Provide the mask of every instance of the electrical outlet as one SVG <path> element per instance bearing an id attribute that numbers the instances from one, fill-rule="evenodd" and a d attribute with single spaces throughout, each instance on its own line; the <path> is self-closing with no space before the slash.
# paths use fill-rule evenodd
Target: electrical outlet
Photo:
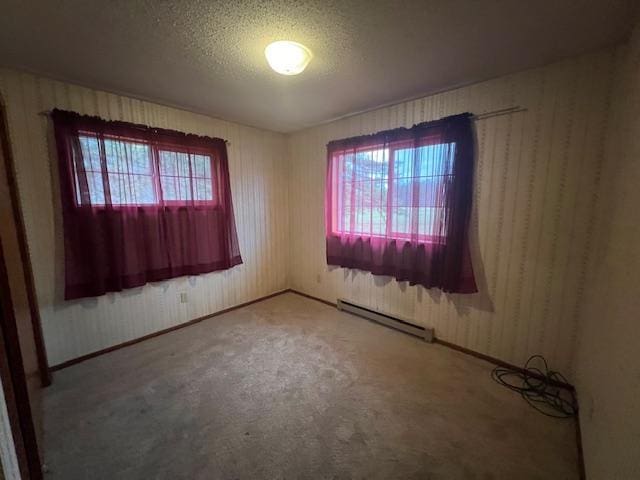
<path id="1" fill-rule="evenodd" d="M 321 274 L 317 274 L 316 277 L 316 281 L 318 284 L 322 283 L 322 278 Z"/>
<path id="2" fill-rule="evenodd" d="M 185 292 L 181 292 L 180 295 L 180 303 L 187 303 L 187 293 Z"/>

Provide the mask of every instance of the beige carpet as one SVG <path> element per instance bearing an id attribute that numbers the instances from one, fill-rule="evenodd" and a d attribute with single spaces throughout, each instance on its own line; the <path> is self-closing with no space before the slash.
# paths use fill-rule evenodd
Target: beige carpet
<path id="1" fill-rule="evenodd" d="M 432 345 L 290 292 L 62 370 L 42 397 L 45 459 L 51 479 L 225 479 L 376 478 L 457 479 L 578 479 L 574 421 L 546 418 L 532 409 L 516 394 L 496 385 L 490 378 L 491 364 L 437 345 Z"/>

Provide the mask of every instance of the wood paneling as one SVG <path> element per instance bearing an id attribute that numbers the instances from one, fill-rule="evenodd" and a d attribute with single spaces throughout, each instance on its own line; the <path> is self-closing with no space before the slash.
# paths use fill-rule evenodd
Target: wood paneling
<path id="1" fill-rule="evenodd" d="M 615 50 L 606 50 L 554 64 L 358 115 L 293 134 L 289 139 L 290 265 L 291 288 L 333 302 L 340 297 L 413 319 L 418 324 L 435 328 L 437 338 L 521 366 L 530 354 L 541 353 L 549 359 L 551 366 L 571 377 L 575 338 L 593 226 L 592 220 L 603 155 L 602 148 Z M 325 258 L 323 197 L 326 165 L 326 143 L 331 140 L 405 126 L 467 111 L 477 114 L 518 105 L 527 108 L 526 112 L 494 117 L 476 122 L 478 147 L 472 225 L 474 265 L 479 275 L 481 292 L 476 295 L 447 295 L 359 271 L 328 267 Z"/>
<path id="2" fill-rule="evenodd" d="M 0 238 L 4 246 L 10 287 L 20 339 L 26 377 L 39 373 L 41 386 L 48 386 L 51 382 L 43 336 L 37 298 L 26 238 L 26 234 L 15 176 L 15 168 L 8 135 L 8 129 L 4 105 L 0 96 Z"/>
<path id="3" fill-rule="evenodd" d="M 587 479 L 640 479 L 640 326 L 640 197 L 640 23 L 637 23 L 628 45 L 621 49 L 616 71 L 602 175 L 602 187 L 599 194 L 595 234 L 591 244 L 594 254 L 589 265 L 589 272 L 580 319 L 580 333 L 576 358 L 576 384 L 580 406 L 580 419 Z"/>
<path id="4" fill-rule="evenodd" d="M 0 91 L 5 99 L 17 176 L 49 362 L 53 365 L 147 335 L 283 289 L 287 287 L 288 235 L 286 151 L 286 138 L 281 135 L 118 95 L 98 91 L 19 72 L 0 69 Z M 38 113 L 55 107 L 103 117 L 224 138 L 230 141 L 229 152 L 232 191 L 240 246 L 244 264 L 227 271 L 170 280 L 92 299 L 68 302 L 62 301 L 63 269 L 62 236 L 58 203 L 55 160 L 52 156 L 51 129 L 48 118 Z M 187 292 L 188 303 L 179 303 L 180 292 Z"/>

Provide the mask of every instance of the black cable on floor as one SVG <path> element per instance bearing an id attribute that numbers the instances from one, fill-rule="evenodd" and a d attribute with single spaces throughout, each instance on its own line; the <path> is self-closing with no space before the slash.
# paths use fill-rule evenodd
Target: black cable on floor
<path id="1" fill-rule="evenodd" d="M 569 385 L 566 378 L 558 372 L 549 369 L 546 359 L 540 355 L 533 355 L 527 361 L 522 370 L 498 366 L 492 372 L 492 378 L 498 383 L 518 393 L 535 409 L 548 416 L 558 418 L 570 418 L 576 416 L 578 412 L 577 401 L 574 390 L 561 384 Z"/>

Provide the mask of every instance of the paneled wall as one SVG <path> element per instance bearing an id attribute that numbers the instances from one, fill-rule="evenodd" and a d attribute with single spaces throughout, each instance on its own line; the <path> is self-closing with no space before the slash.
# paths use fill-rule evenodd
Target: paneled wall
<path id="1" fill-rule="evenodd" d="M 343 119 L 293 134 L 289 140 L 290 252 L 290 275 L 292 288 L 331 301 L 342 296 L 384 311 L 408 317 L 419 324 L 433 327 L 441 339 L 520 365 L 533 353 L 545 354 L 553 367 L 571 376 L 574 346 L 593 227 L 593 210 L 597 200 L 596 189 L 601 174 L 606 115 L 615 50 L 606 50 L 531 70 Z M 466 111 L 478 114 L 514 106 L 524 106 L 528 111 L 476 121 L 478 148 L 472 225 L 474 264 L 479 277 L 481 292 L 475 295 L 447 295 L 359 271 L 327 267 L 325 257 L 323 200 L 326 164 L 326 145 L 328 141 L 412 124 Z"/>
<path id="2" fill-rule="evenodd" d="M 21 256 L 18 229 L 19 220 L 15 215 L 10 186 L 10 172 L 9 151 L 5 152 L 0 144 L 0 242 L 6 267 L 13 309 L 19 336 L 20 345 L 25 373 L 30 380 L 35 380 L 34 376 L 38 373 L 38 362 L 34 332 L 28 298 L 26 278 Z M 2 127 L 2 121 L 0 121 L 0 130 Z"/>
<path id="3" fill-rule="evenodd" d="M 286 140 L 283 135 L 243 126 L 180 110 L 13 71 L 0 69 L 0 91 L 6 103 L 17 176 L 50 366 L 157 331 L 287 288 L 288 221 L 287 206 Z M 38 113 L 57 107 L 111 119 L 128 121 L 204 135 L 221 137 L 230 141 L 229 152 L 232 191 L 240 246 L 244 264 L 227 271 L 170 280 L 96 298 L 70 302 L 62 301 L 63 272 L 62 265 L 63 254 L 56 182 L 53 175 L 51 127 L 48 118 Z M 187 292 L 187 303 L 179 303 L 180 292 Z"/>
<path id="4" fill-rule="evenodd" d="M 612 99 L 600 202 L 592 265 L 585 290 L 585 304 L 581 319 L 579 343 L 576 359 L 576 383 L 581 408 L 580 419 L 587 476 L 590 480 L 625 479 L 640 478 L 640 411 L 638 407 L 640 396 L 640 208 L 640 24 L 638 24 L 628 46 L 621 52 Z"/>

